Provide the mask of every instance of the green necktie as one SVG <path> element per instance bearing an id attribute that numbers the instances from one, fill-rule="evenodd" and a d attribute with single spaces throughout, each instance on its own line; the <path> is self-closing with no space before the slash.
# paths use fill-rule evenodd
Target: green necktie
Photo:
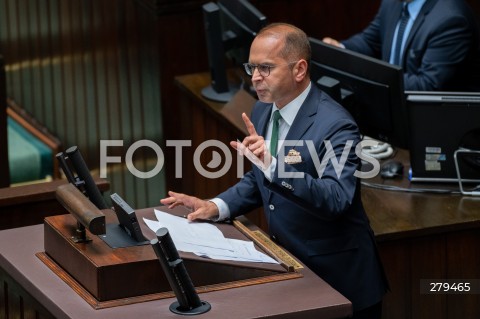
<path id="1" fill-rule="evenodd" d="M 280 113 L 277 109 L 273 114 L 273 121 L 271 138 L 270 147 L 270 153 L 274 156 L 276 155 L 277 151 L 278 143 L 279 123 L 279 119 L 281 119 L 282 118 Z"/>

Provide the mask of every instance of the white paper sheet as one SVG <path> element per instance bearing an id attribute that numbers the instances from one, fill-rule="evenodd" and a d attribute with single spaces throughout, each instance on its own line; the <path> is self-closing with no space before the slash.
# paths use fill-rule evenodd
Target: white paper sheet
<path id="1" fill-rule="evenodd" d="M 204 222 L 191 222 L 184 218 L 176 216 L 157 210 L 155 210 L 156 221 L 151 220 L 144 218 L 146 225 L 154 232 L 163 227 L 167 228 L 178 251 L 192 252 L 197 255 L 213 259 L 217 259 L 243 261 L 273 263 L 278 263 L 276 260 L 256 250 L 252 241 L 247 241 L 225 238 L 222 232 L 213 224 Z"/>

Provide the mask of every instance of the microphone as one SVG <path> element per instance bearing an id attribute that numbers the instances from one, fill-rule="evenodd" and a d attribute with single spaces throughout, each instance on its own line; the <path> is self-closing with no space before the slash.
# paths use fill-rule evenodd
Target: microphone
<path id="1" fill-rule="evenodd" d="M 200 300 L 189 275 L 181 258 L 180 257 L 167 228 L 163 227 L 156 231 L 156 239 L 151 240 L 151 244 L 159 260 L 163 270 L 170 285 L 177 298 L 177 301 L 171 304 L 169 308 L 173 313 L 185 315 L 195 315 L 204 313 L 209 311 L 211 308 L 210 303 Z"/>
<path id="2" fill-rule="evenodd" d="M 86 194 L 88 197 L 100 210 L 109 208 L 106 203 L 94 181 L 84 160 L 77 146 L 73 146 L 66 150 L 66 153 L 77 173 L 79 178 L 84 181 L 84 186 Z"/>

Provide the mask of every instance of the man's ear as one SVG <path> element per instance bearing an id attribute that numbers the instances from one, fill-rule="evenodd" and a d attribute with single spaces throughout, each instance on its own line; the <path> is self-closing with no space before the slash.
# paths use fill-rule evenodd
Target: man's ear
<path id="1" fill-rule="evenodd" d="M 295 64 L 294 71 L 295 77 L 297 81 L 301 81 L 307 76 L 308 64 L 305 59 L 301 59 Z"/>

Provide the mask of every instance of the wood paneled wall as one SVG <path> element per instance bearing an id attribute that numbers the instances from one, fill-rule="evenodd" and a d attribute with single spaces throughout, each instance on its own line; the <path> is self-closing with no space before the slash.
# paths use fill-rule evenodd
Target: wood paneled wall
<path id="1" fill-rule="evenodd" d="M 161 112 L 160 64 L 158 57 L 158 37 L 155 26 L 147 11 L 132 1 L 104 1 L 88 0 L 84 1 L 56 0 L 1 0 L 0 5 L 0 19 L 1 51 L 5 57 L 7 76 L 7 94 L 15 100 L 60 138 L 65 147 L 78 145 L 89 167 L 98 173 L 100 140 L 122 140 L 126 148 L 135 141 L 147 138 L 159 144 L 162 137 Z M 113 184 L 112 191 L 119 193 L 141 206 L 152 205 L 148 198 L 146 189 L 150 187 L 160 191 L 164 186 L 164 175 L 148 180 L 140 179 L 125 173 L 118 166 L 110 165 L 110 171 L 107 177 Z M 145 159 L 146 149 L 139 149 L 135 154 L 138 158 L 134 164 L 139 170 L 148 171 L 154 163 Z M 120 147 L 116 155 L 125 154 Z"/>

